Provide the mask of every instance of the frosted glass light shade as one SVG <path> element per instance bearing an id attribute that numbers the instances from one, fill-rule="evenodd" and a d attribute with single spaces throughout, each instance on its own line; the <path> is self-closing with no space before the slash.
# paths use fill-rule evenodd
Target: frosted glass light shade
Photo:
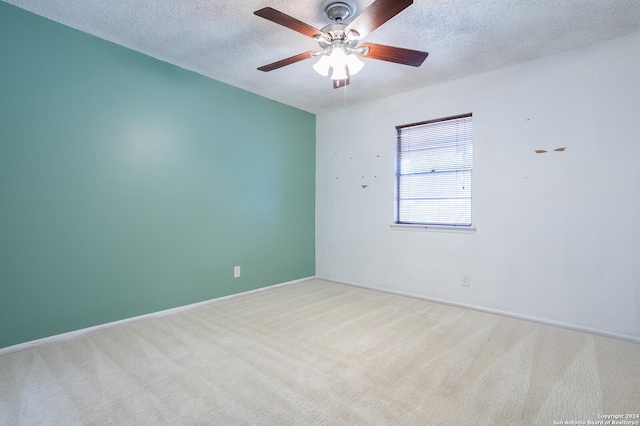
<path id="1" fill-rule="evenodd" d="M 350 75 L 354 75 L 358 73 L 364 66 L 364 62 L 360 60 L 356 54 L 349 54 L 346 59 L 346 64 L 348 68 L 349 72 Z"/>
<path id="2" fill-rule="evenodd" d="M 329 68 L 331 67 L 331 62 L 330 58 L 326 55 L 322 55 L 322 56 L 313 66 L 313 67 L 320 75 L 324 76 L 328 76 L 329 72 Z"/>
<path id="3" fill-rule="evenodd" d="M 347 63 L 347 55 L 342 48 L 334 48 L 329 56 L 332 63 L 332 69 L 333 71 L 331 77 L 332 80 L 342 80 L 348 78 L 346 67 Z"/>
<path id="4" fill-rule="evenodd" d="M 348 77 L 346 70 L 346 66 L 342 65 L 344 66 L 336 66 L 332 67 L 333 71 L 331 78 L 333 80 L 340 80 L 347 79 Z"/>

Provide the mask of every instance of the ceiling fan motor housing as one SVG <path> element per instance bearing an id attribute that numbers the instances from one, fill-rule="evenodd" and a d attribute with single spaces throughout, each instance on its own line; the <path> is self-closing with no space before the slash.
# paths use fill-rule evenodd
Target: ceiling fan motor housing
<path id="1" fill-rule="evenodd" d="M 326 16 L 331 20 L 337 23 L 343 22 L 354 15 L 356 10 L 355 4 L 350 0 L 334 1 L 336 0 L 330 0 L 325 2 L 323 6 L 323 10 Z"/>

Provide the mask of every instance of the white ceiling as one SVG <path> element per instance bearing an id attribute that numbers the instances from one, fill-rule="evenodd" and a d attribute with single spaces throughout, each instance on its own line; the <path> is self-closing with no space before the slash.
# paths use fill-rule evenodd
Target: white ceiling
<path id="1" fill-rule="evenodd" d="M 54 0 L 8 0 L 7 2 L 66 25 L 226 83 L 313 113 L 340 108 L 346 103 L 350 105 L 491 70 L 605 40 L 640 31 L 640 0 L 415 0 L 414 4 L 366 37 L 364 41 L 426 51 L 430 54 L 420 69 L 366 58 L 364 70 L 352 78 L 348 89 L 332 89 L 330 78 L 319 75 L 311 68 L 316 59 L 310 59 L 267 73 L 257 71 L 257 67 L 316 48 L 317 44 L 313 39 L 254 15 L 255 10 L 270 6 L 319 29 L 329 23 L 321 11 L 322 0 Z M 371 4 L 373 0 L 355 0 L 357 14 Z"/>

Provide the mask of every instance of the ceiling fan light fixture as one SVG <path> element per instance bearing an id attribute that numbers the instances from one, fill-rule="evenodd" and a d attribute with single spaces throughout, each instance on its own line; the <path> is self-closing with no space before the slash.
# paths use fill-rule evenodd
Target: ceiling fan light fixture
<path id="1" fill-rule="evenodd" d="M 364 63 L 350 49 L 340 45 L 336 46 L 334 45 L 328 53 L 322 54 L 321 58 L 312 66 L 321 76 L 328 76 L 331 69 L 331 77 L 332 80 L 342 80 L 358 73 L 364 67 Z"/>
<path id="2" fill-rule="evenodd" d="M 335 44 L 328 55 L 331 60 L 333 64 L 337 64 L 341 62 L 343 63 L 346 62 L 346 57 L 347 55 L 344 48 L 341 44 Z"/>
<path id="3" fill-rule="evenodd" d="M 347 69 L 346 65 L 342 65 L 344 66 L 336 66 L 332 67 L 333 73 L 332 71 L 331 79 L 334 80 L 344 80 L 348 78 Z"/>
<path id="4" fill-rule="evenodd" d="M 346 60 L 346 64 L 347 66 L 349 71 L 349 75 L 354 75 L 358 73 L 364 66 L 364 62 L 359 59 L 357 55 L 352 53 L 347 56 Z"/>
<path id="5" fill-rule="evenodd" d="M 313 67 L 320 75 L 324 76 L 328 76 L 329 74 L 329 70 L 331 66 L 331 61 L 329 57 L 325 54 L 326 55 L 322 55 L 320 59 L 313 65 Z"/>
<path id="6" fill-rule="evenodd" d="M 329 54 L 328 57 L 330 61 L 332 70 L 333 70 L 331 77 L 332 80 L 341 80 L 347 78 L 347 72 L 346 68 L 347 64 L 347 54 L 342 46 L 338 45 L 333 48 Z"/>

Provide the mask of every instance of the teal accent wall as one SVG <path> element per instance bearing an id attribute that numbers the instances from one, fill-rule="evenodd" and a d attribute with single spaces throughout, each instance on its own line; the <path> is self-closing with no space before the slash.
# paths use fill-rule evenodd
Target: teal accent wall
<path id="1" fill-rule="evenodd" d="M 0 1 L 0 303 L 0 347 L 314 275 L 315 267 L 315 116 L 185 70 L 53 22 Z M 233 266 L 242 266 L 242 278 L 233 279 Z"/>

